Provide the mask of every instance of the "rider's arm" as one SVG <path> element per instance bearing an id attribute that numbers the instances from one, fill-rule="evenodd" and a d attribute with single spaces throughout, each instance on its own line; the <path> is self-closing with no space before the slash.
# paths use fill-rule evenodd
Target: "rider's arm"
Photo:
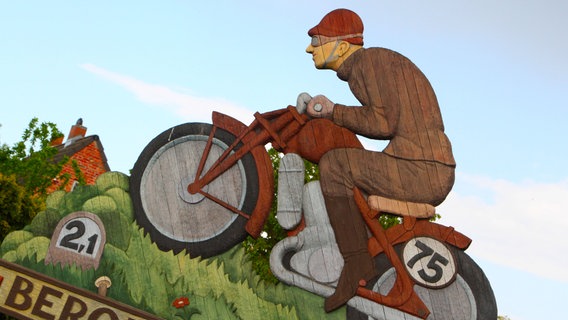
<path id="1" fill-rule="evenodd" d="M 352 131 L 357 134 L 376 139 L 391 139 L 395 133 L 397 127 L 400 109 L 398 105 L 392 106 L 388 106 L 376 104 L 372 104 L 363 106 L 347 106 L 340 104 L 335 104 L 332 118 L 333 122 Z"/>
<path id="2" fill-rule="evenodd" d="M 356 107 L 347 106 L 335 103 L 332 120 L 337 124 L 347 128 L 357 134 L 376 139 L 391 139 L 397 130 L 400 112 L 400 98 L 397 89 L 397 71 L 392 65 L 389 51 L 373 49 L 360 53 L 347 67 L 349 71 L 344 73 L 344 78 L 348 83 L 351 90 L 355 96 L 363 105 Z"/>

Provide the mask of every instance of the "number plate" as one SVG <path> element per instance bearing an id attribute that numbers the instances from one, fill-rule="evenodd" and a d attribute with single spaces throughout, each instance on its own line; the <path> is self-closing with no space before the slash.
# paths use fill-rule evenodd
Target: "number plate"
<path id="1" fill-rule="evenodd" d="M 418 237 L 412 239 L 406 243 L 403 252 L 404 263 L 411 277 L 420 285 L 432 288 L 442 288 L 452 283 L 456 275 L 456 263 L 453 255 L 446 245 L 439 241 L 428 237 Z"/>
<path id="2" fill-rule="evenodd" d="M 97 252 L 101 244 L 100 237 L 101 231 L 96 222 L 88 218 L 76 218 L 67 222 L 62 228 L 55 246 L 59 248 L 64 248 L 82 255 L 93 256 Z"/>
<path id="3" fill-rule="evenodd" d="M 73 264 L 80 266 L 84 269 L 92 267 L 97 268 L 106 242 L 106 234 L 103 223 L 98 216 L 92 213 L 79 211 L 70 214 L 62 219 L 58 224 L 52 236 L 50 244 L 45 261 L 53 264 L 61 263 L 62 265 Z"/>

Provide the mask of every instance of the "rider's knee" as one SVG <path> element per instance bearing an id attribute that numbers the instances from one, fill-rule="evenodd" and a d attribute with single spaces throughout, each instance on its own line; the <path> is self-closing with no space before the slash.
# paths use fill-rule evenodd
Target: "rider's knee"
<path id="1" fill-rule="evenodd" d="M 347 180 L 350 180 L 349 175 L 350 170 L 349 167 L 349 160 L 345 151 L 345 149 L 334 149 L 323 155 L 319 163 L 320 181 L 325 194 L 326 188 L 334 188 L 333 186 L 338 184 L 343 186 Z"/>

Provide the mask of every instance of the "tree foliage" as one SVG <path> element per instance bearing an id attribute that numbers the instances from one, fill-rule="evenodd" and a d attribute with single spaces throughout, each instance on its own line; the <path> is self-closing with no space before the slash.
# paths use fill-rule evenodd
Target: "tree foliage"
<path id="1" fill-rule="evenodd" d="M 63 166 L 68 159 L 64 159 L 58 163 L 53 162 L 53 158 L 57 153 L 57 149 L 51 146 L 51 142 L 57 138 L 63 136 L 54 123 L 48 122 L 39 123 L 38 118 L 33 118 L 24 132 L 22 136 L 22 140 L 18 142 L 12 147 L 3 144 L 0 148 L 0 172 L 8 176 L 15 175 L 19 184 L 32 193 L 37 194 L 45 194 L 47 189 L 52 183 L 52 179 L 58 176 Z"/>
<path id="2" fill-rule="evenodd" d="M 31 196 L 26 192 L 25 188 L 17 183 L 14 175 L 6 176 L 0 173 L 0 241 L 11 231 L 20 229 L 27 225 L 32 220 L 36 213 L 42 209 L 42 201 L 37 197 Z"/>
<path id="3" fill-rule="evenodd" d="M 5 144 L 0 145 L 0 242 L 7 233 L 21 228 L 30 222 L 37 213 L 43 210 L 48 187 L 52 185 L 52 180 L 59 176 L 64 164 L 68 161 L 67 157 L 58 162 L 53 160 L 58 150 L 50 145 L 51 141 L 64 135 L 57 128 L 55 124 L 48 122 L 39 123 L 38 118 L 33 118 L 24 132 L 21 140 L 11 147 Z"/>

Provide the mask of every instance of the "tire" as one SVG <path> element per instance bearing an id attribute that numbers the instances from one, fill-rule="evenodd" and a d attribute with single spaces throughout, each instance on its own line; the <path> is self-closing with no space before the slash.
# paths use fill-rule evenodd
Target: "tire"
<path id="1" fill-rule="evenodd" d="M 147 145 L 135 163 L 130 180 L 131 196 L 133 203 L 135 218 L 138 223 L 162 251 L 172 251 L 176 254 L 184 250 L 193 257 L 199 256 L 206 258 L 222 253 L 244 240 L 247 235 L 245 228 L 247 219 L 199 194 L 192 195 L 187 190 L 187 186 L 193 180 L 204 149 L 213 125 L 202 123 L 187 123 L 169 129 L 161 133 Z M 253 156 L 248 153 L 234 165 L 206 186 L 204 190 L 215 197 L 249 215 L 253 212 L 259 195 L 258 174 Z M 216 128 L 211 150 L 203 172 L 233 143 L 235 137 L 224 129 Z"/>
<path id="2" fill-rule="evenodd" d="M 436 288 L 417 283 L 413 288 L 430 310 L 430 314 L 427 320 L 474 320 L 497 319 L 497 307 L 495 298 L 489 282 L 482 270 L 465 252 L 449 245 L 445 245 L 453 257 L 456 267 L 456 273 L 448 284 Z M 396 272 L 384 254 L 380 254 L 374 259 L 379 276 L 368 283 L 367 287 L 383 294 L 387 294 L 396 279 Z M 347 320 L 369 320 L 373 318 L 348 305 L 346 316 Z M 398 244 L 395 249 L 402 260 L 405 244 Z M 385 316 L 390 320 L 395 318 Z"/>

